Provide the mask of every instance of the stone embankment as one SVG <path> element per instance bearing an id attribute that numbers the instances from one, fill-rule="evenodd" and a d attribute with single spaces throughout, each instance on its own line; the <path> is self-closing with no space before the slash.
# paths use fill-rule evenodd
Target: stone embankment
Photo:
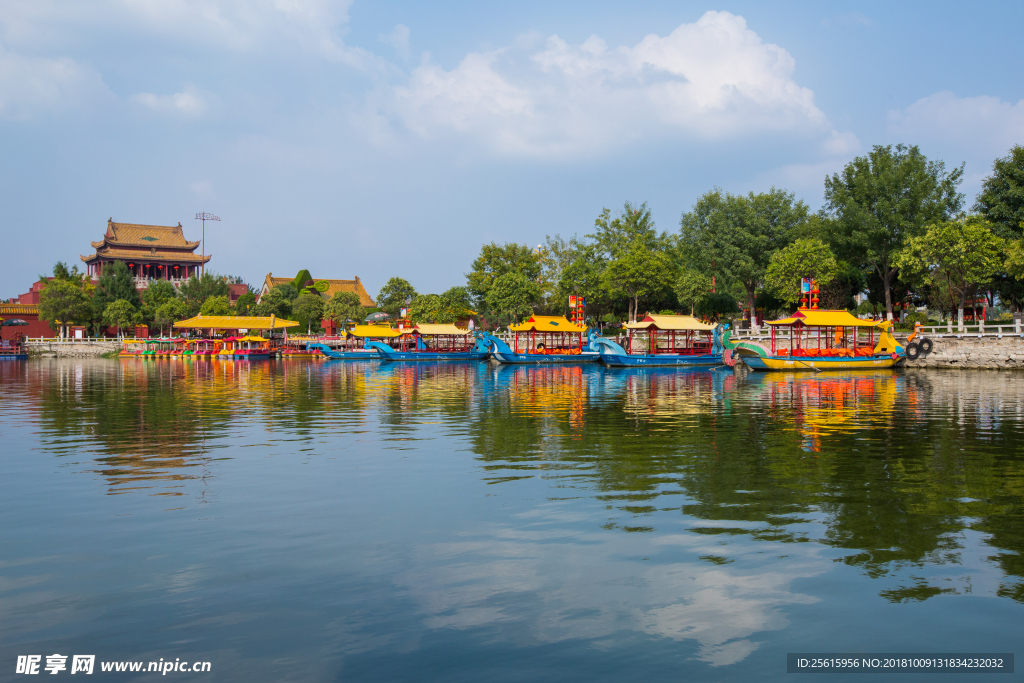
<path id="1" fill-rule="evenodd" d="M 25 343 L 26 350 L 32 357 L 97 357 L 109 352 L 120 350 L 122 343 L 116 340 L 55 340 L 29 341 Z"/>
<path id="2" fill-rule="evenodd" d="M 909 368 L 989 369 L 1024 369 L 1024 338 L 1008 335 L 1001 338 L 987 336 L 979 339 L 976 335 L 964 334 L 960 339 L 954 335 L 941 337 L 929 336 L 933 343 L 933 348 L 927 356 L 923 354 L 913 361 L 907 360 L 904 365 Z M 905 338 L 900 338 L 901 343 L 905 343 Z"/>

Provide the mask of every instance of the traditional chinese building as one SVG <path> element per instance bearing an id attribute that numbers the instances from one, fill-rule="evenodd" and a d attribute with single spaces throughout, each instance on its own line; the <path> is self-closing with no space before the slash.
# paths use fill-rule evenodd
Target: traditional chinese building
<path id="1" fill-rule="evenodd" d="M 179 283 L 199 273 L 201 266 L 211 259 L 211 255 L 194 254 L 201 242 L 185 240 L 180 222 L 175 226 L 165 226 L 118 223 L 109 218 L 105 235 L 100 242 L 90 242 L 96 253 L 80 258 L 86 265 L 87 273 L 96 278 L 107 268 L 118 262 L 123 262 L 134 275 L 138 286 L 144 289 L 149 281 L 159 279 Z"/>
<path id="2" fill-rule="evenodd" d="M 353 280 L 312 278 L 315 283 L 326 283 L 326 287 L 320 290 L 325 299 L 329 299 L 337 292 L 345 291 L 354 293 L 358 295 L 362 306 L 367 307 L 374 307 L 375 303 L 366 291 L 359 277 L 357 275 Z M 297 276 L 287 277 L 274 277 L 272 273 L 268 273 L 258 296 L 261 297 L 274 286 L 292 284 Z"/>

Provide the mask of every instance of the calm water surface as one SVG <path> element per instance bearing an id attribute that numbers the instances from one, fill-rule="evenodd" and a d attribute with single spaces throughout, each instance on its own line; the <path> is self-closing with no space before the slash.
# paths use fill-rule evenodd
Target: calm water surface
<path id="1" fill-rule="evenodd" d="M 1024 382 L 1013 373 L 957 372 L 783 375 L 561 367 L 514 368 L 486 364 L 390 365 L 371 363 L 115 361 L 97 359 L 0 363 L 0 680 L 13 679 L 17 654 L 95 654 L 98 660 L 207 659 L 213 672 L 167 676 L 203 680 L 386 681 L 735 681 L 784 679 L 786 652 L 1015 651 L 1024 630 Z"/>

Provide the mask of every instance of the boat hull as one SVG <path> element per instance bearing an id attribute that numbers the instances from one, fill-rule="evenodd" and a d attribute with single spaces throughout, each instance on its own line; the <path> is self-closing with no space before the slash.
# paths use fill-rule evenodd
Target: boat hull
<path id="1" fill-rule="evenodd" d="M 599 361 L 602 357 L 597 353 L 585 353 L 572 355 L 517 353 L 509 353 L 496 351 L 492 354 L 499 363 L 508 364 L 574 364 Z"/>
<path id="2" fill-rule="evenodd" d="M 616 367 L 687 367 L 715 366 L 724 364 L 722 354 L 685 355 L 667 354 L 641 354 L 633 355 L 627 354 L 601 353 L 601 359 L 607 366 Z"/>
<path id="3" fill-rule="evenodd" d="M 896 367 L 903 359 L 902 355 L 894 359 L 891 354 L 880 354 L 862 357 L 815 357 L 803 358 L 781 357 L 763 357 L 743 354 L 740 358 L 750 369 L 757 371 L 812 371 L 880 369 L 886 369 Z"/>
<path id="4" fill-rule="evenodd" d="M 357 360 L 380 360 L 380 355 L 371 351 L 335 351 L 325 351 L 313 352 L 308 356 L 301 357 L 315 357 L 322 354 L 323 357 L 330 360 L 344 360 L 348 361 Z"/>
<path id="5" fill-rule="evenodd" d="M 400 352 L 396 351 L 388 352 L 377 348 L 377 352 L 383 360 L 391 362 L 442 362 L 465 361 L 477 361 L 486 360 L 491 352 Z"/>
<path id="6" fill-rule="evenodd" d="M 23 353 L 21 354 L 0 354 L 0 361 L 9 360 L 28 360 L 28 353 Z"/>

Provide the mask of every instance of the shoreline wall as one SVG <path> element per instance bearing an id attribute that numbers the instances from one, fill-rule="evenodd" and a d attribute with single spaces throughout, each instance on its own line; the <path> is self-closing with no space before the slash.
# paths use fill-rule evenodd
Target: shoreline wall
<path id="1" fill-rule="evenodd" d="M 946 336 L 942 338 L 928 337 L 934 345 L 931 353 L 926 356 L 922 354 L 915 361 L 905 360 L 905 366 L 909 368 L 982 369 L 1024 369 L 1024 339 L 1014 336 L 1001 339 L 992 337 L 972 338 L 965 334 L 961 339 Z M 900 343 L 905 343 L 905 339 L 901 339 Z"/>
<path id="2" fill-rule="evenodd" d="M 26 342 L 25 347 L 31 357 L 97 357 L 112 351 L 119 351 L 123 345 L 119 340 L 101 341 L 75 341 L 47 340 Z"/>

